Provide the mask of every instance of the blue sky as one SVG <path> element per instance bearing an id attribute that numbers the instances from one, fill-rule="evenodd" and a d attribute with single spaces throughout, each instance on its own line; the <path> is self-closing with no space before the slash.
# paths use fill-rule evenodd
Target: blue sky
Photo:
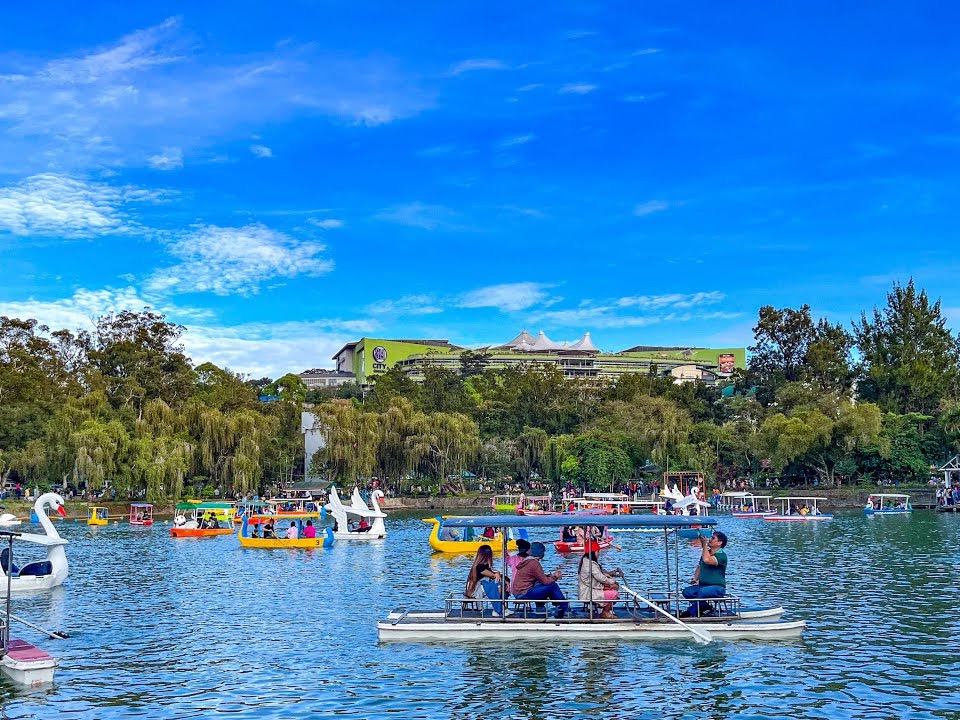
<path id="1" fill-rule="evenodd" d="M 893 282 L 911 277 L 942 303 L 954 327 L 960 318 L 956 248 L 960 191 L 960 45 L 954 41 L 959 12 L 953 3 L 480 3 L 232 2 L 88 2 L 79 16 L 73 3 L 5 3 L 0 15 L 0 313 L 76 330 L 109 310 L 150 306 L 185 326 L 189 355 L 256 376 L 332 366 L 331 354 L 359 336 L 445 338 L 464 346 L 505 342 L 522 328 L 570 341 L 589 330 L 596 346 L 613 352 L 636 344 L 750 345 L 759 306 L 812 306 L 815 315 L 846 323 L 883 301 Z"/>

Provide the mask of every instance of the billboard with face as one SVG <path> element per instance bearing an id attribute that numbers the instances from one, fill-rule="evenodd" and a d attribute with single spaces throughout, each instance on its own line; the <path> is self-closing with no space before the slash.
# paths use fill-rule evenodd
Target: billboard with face
<path id="1" fill-rule="evenodd" d="M 722 373 L 730 373 L 734 371 L 735 367 L 735 357 L 733 353 L 726 354 L 719 354 L 717 358 L 719 370 Z"/>

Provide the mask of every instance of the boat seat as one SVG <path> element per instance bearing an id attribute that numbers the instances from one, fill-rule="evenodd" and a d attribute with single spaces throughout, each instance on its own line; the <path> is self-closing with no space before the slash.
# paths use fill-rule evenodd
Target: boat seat
<path id="1" fill-rule="evenodd" d="M 16 564 L 13 564 L 12 569 L 10 569 L 10 553 L 9 548 L 4 548 L 0 553 L 0 566 L 5 574 L 9 574 L 15 577 L 19 574 L 20 570 Z"/>
<path id="2" fill-rule="evenodd" d="M 19 577 L 32 576 L 45 576 L 53 573 L 52 562 L 48 560 L 30 562 L 19 571 Z"/>

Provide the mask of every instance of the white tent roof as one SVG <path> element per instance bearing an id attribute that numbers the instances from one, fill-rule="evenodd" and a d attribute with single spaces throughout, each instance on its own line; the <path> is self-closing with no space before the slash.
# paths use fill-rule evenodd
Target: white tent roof
<path id="1" fill-rule="evenodd" d="M 546 351 L 563 349 L 562 347 L 548 338 L 542 330 L 539 333 L 537 338 L 533 345 L 532 350 L 535 351 Z"/>
<path id="2" fill-rule="evenodd" d="M 516 349 L 523 349 L 519 347 L 524 344 L 533 345 L 535 341 L 534 337 L 524 329 L 514 338 L 510 341 L 504 344 L 503 347 L 510 347 Z"/>
<path id="3" fill-rule="evenodd" d="M 594 346 L 591 341 L 589 332 L 585 332 L 582 338 L 578 341 L 570 346 L 569 349 L 582 351 L 585 352 L 599 352 L 599 349 Z"/>

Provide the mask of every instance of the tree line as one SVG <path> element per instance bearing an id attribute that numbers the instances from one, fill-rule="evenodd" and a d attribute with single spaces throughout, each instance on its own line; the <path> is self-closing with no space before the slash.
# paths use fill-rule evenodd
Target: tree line
<path id="1" fill-rule="evenodd" d="M 652 366 L 648 374 L 626 375 L 611 383 L 594 378 L 565 379 L 555 366 L 535 363 L 497 370 L 483 351 L 464 352 L 457 370 L 427 365 L 423 382 L 416 383 L 395 368 L 379 376 L 365 393 L 355 385 L 308 391 L 296 374 L 254 380 L 207 362 L 195 367 L 181 345 L 183 328 L 151 310 L 118 312 L 98 318 L 92 331 L 51 330 L 35 321 L 0 317 L 0 474 L 5 481 L 64 486 L 156 501 L 219 489 L 222 496 L 268 491 L 303 474 L 300 410 L 311 405 L 327 444 L 309 461 L 326 478 L 352 483 L 377 476 L 405 489 L 415 484 L 454 484 L 467 475 L 526 485 L 534 478 L 557 489 L 567 483 L 599 491 L 666 469 L 700 470 L 715 480 L 830 485 L 922 480 L 957 449 L 960 438 L 960 344 L 946 325 L 940 305 L 910 283 L 894 285 L 883 305 L 863 313 L 849 328 L 812 316 L 810 308 L 760 308 L 747 364 L 724 387 L 674 382 Z"/>

